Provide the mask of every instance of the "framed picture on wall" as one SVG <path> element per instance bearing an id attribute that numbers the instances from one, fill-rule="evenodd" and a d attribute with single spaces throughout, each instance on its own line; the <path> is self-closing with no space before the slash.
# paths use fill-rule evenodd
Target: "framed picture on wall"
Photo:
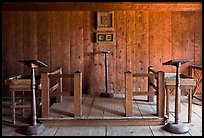
<path id="1" fill-rule="evenodd" d="M 112 31 L 114 26 L 114 21 L 113 23 L 114 19 L 114 16 L 112 11 L 110 12 L 97 12 L 97 30 L 100 31 Z"/>
<path id="2" fill-rule="evenodd" d="M 96 35 L 96 41 L 97 43 L 104 42 L 114 42 L 115 38 L 115 36 L 113 32 L 97 32 Z"/>

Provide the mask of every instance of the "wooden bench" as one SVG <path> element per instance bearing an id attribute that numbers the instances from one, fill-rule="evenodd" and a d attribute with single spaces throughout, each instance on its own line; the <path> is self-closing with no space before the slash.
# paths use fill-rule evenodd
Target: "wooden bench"
<path id="1" fill-rule="evenodd" d="M 126 72 L 125 75 L 125 112 L 126 116 L 132 116 L 133 114 L 133 96 L 139 96 L 143 95 L 152 96 L 156 95 L 157 97 L 157 111 L 158 120 L 162 120 L 161 124 L 164 124 L 165 122 L 165 117 L 164 119 L 165 112 L 164 114 L 165 108 L 165 102 L 164 83 L 164 72 L 160 71 L 152 73 L 138 73 Z M 149 79 L 148 82 L 148 91 L 134 91 L 133 93 L 133 77 L 146 77 L 150 78 L 154 80 L 155 78 L 156 82 L 156 86 L 152 81 L 151 83 Z M 144 125 L 146 125 L 156 118 L 147 118 L 149 119 L 144 119 L 143 124 Z M 154 89 L 150 89 L 151 86 Z"/>
<path id="2" fill-rule="evenodd" d="M 29 104 L 25 104 L 24 100 L 25 96 L 24 98 L 24 92 L 29 92 L 30 94 L 31 90 L 31 79 L 23 78 L 22 75 L 18 75 L 18 76 L 11 77 L 5 80 L 5 84 L 9 86 L 9 90 L 11 93 L 12 103 L 11 107 L 12 113 L 12 123 L 15 124 L 16 120 L 15 122 L 16 113 L 16 109 L 22 109 L 22 115 L 24 115 L 24 109 L 27 108 L 31 108 L 31 103 Z M 16 100 L 16 94 L 17 92 L 20 93 L 20 100 Z M 39 86 L 39 82 L 37 81 L 36 80 L 36 85 L 37 91 L 41 88 L 37 87 Z"/>
<path id="3" fill-rule="evenodd" d="M 188 93 L 188 120 L 189 124 L 191 122 L 192 106 L 192 92 L 194 89 L 197 83 L 197 79 L 190 76 L 184 75 L 185 74 L 180 74 L 180 88 L 184 90 L 189 90 L 187 91 Z M 164 86 L 166 91 L 165 95 L 166 95 L 166 115 L 169 119 L 169 103 L 170 99 L 169 101 L 170 92 L 176 89 L 176 73 L 166 73 L 165 71 L 164 76 Z M 148 69 L 152 72 L 158 72 L 152 67 L 151 67 Z"/>
<path id="4" fill-rule="evenodd" d="M 193 97 L 198 98 L 196 99 L 202 100 L 202 66 L 201 66 L 194 65 L 190 66 L 190 76 L 192 76 L 194 78 L 198 79 L 197 84 L 195 87 L 193 94 Z M 200 96 L 200 98 L 197 97 Z"/>
<path id="5" fill-rule="evenodd" d="M 59 68 L 59 69 L 53 72 L 49 73 L 42 73 L 41 76 L 42 80 L 41 87 L 41 95 L 42 105 L 41 112 L 42 110 L 41 117 L 44 118 L 49 118 L 50 106 L 50 96 L 55 95 L 57 100 L 55 101 L 62 103 L 62 78 L 73 78 L 74 80 L 74 117 L 77 118 L 79 117 L 80 118 L 82 114 L 81 103 L 82 105 L 82 73 L 78 71 L 73 74 L 63 74 L 62 72 L 62 68 Z M 59 83 L 55 84 L 54 86 L 50 87 L 50 79 L 54 79 L 52 78 L 59 78 Z M 56 90 L 56 91 L 54 94 L 53 92 Z"/>

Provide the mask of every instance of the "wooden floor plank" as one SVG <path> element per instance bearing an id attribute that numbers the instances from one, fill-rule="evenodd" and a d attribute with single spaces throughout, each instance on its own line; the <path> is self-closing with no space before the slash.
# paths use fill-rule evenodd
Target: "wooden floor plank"
<path id="1" fill-rule="evenodd" d="M 150 128 L 153 134 L 153 136 L 171 136 L 173 135 L 169 132 L 165 131 L 162 129 L 163 125 L 162 126 L 160 125 L 158 126 L 150 126 Z"/>
<path id="2" fill-rule="evenodd" d="M 105 136 L 105 128 L 104 126 L 98 127 L 82 127 L 78 126 L 80 127 L 60 127 L 56 134 L 54 135 L 57 136 Z"/>
<path id="3" fill-rule="evenodd" d="M 119 99 L 115 97 L 111 98 L 107 98 L 103 99 L 106 101 L 102 104 L 105 104 L 104 113 L 103 118 L 116 117 L 116 118 L 120 116 L 120 114 L 119 116 L 117 109 L 118 111 L 117 107 L 118 109 Z"/>
<path id="4" fill-rule="evenodd" d="M 87 117 L 90 118 L 98 118 L 102 119 L 103 115 L 104 105 L 104 99 L 98 96 L 95 96 L 94 99 L 93 105 L 92 105 L 89 116 Z"/>
<path id="5" fill-rule="evenodd" d="M 117 100 L 118 98 L 117 107 L 117 111 L 120 116 L 125 116 L 125 94 L 121 93 L 115 93 L 114 96 Z"/>
<path id="6" fill-rule="evenodd" d="M 92 136 L 117 136 L 121 135 L 130 136 L 135 136 L 139 135 L 141 136 L 145 135 L 150 136 L 202 136 L 202 106 L 197 104 L 193 104 L 192 110 L 192 120 L 191 124 L 187 123 L 187 107 L 188 109 L 187 100 L 187 96 L 182 96 L 181 103 L 181 122 L 186 124 L 190 129 L 188 133 L 184 134 L 175 134 L 162 130 L 162 125 L 158 125 L 154 126 L 150 125 L 146 126 L 109 126 L 111 125 L 105 126 L 75 126 L 71 127 L 48 126 L 46 125 L 45 131 L 38 136 L 59 136 L 57 135 L 66 136 L 83 136 L 87 135 Z M 11 124 L 11 113 L 6 105 L 2 101 L 2 136 L 25 136 L 17 131 L 18 129 L 25 125 L 29 125 L 28 121 L 30 120 L 30 110 L 26 110 L 26 116 L 24 117 L 17 115 L 16 121 L 16 125 Z M 59 112 L 53 114 L 60 114 L 61 118 L 69 117 L 69 110 L 67 110 L 71 104 L 68 102 L 74 102 L 68 98 L 62 101 L 67 102 L 62 105 L 58 104 L 55 108 L 57 108 Z M 90 108 L 93 102 L 93 98 L 84 97 L 82 106 L 83 114 L 89 114 L 89 110 L 84 110 Z M 175 103 L 175 97 L 170 95 L 170 114 L 169 121 L 174 122 L 174 118 L 175 112 L 174 113 Z M 124 104 L 121 105 L 121 100 L 116 100 L 115 103 L 111 103 L 116 109 L 116 114 L 123 112 L 125 111 Z M 155 109 L 155 103 L 148 103 L 147 101 L 149 107 L 148 112 Z M 98 106 L 101 105 L 101 101 L 99 100 L 94 103 Z M 143 107 L 139 109 L 145 108 L 145 104 L 143 102 Z M 117 95 L 113 98 L 117 99 Z M 20 113 L 20 109 L 16 112 Z M 108 109 L 112 109 L 110 106 Z M 60 108 L 57 106 L 62 106 Z M 135 105 L 132 106 L 135 107 Z M 119 116 L 122 117 L 124 116 Z"/>
<path id="7" fill-rule="evenodd" d="M 59 128 L 58 126 L 51 126 L 53 127 L 49 126 L 45 126 L 45 130 L 40 134 L 37 136 L 55 136 L 55 135 L 57 132 Z"/>
<path id="8" fill-rule="evenodd" d="M 152 108 L 149 104 L 150 103 L 146 101 L 146 96 L 137 96 L 135 100 L 135 101 L 138 106 L 139 110 L 141 113 L 142 118 L 155 118 L 153 117 L 157 118 L 156 114 Z"/>
<path id="9" fill-rule="evenodd" d="M 94 96 L 92 95 L 86 95 L 85 98 L 82 103 L 82 118 L 87 119 L 90 113 L 91 108 L 93 104 L 94 98 Z"/>
<path id="10" fill-rule="evenodd" d="M 107 136 L 152 136 L 152 134 L 148 126 L 125 126 L 127 127 L 121 126 L 107 126 Z"/>
<path id="11" fill-rule="evenodd" d="M 64 97 L 63 101 L 65 102 L 59 103 L 55 103 L 51 106 L 50 111 L 49 117 L 54 118 L 62 118 L 66 117 L 66 118 L 70 117 L 74 117 L 73 106 L 73 96 L 64 96 L 63 99 Z"/>

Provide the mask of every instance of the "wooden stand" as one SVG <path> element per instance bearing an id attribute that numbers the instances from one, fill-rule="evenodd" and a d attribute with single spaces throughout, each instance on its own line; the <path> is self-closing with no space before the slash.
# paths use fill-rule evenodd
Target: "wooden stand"
<path id="1" fill-rule="evenodd" d="M 47 67 L 47 65 L 38 60 L 22 60 L 18 61 L 20 62 L 27 66 L 31 68 L 31 84 L 32 100 L 31 106 L 32 110 L 32 124 L 25 129 L 24 132 L 27 135 L 35 135 L 39 134 L 44 131 L 45 127 L 43 124 L 38 124 L 37 121 L 36 108 L 36 104 L 35 87 L 35 71 L 34 69 L 38 67 Z"/>
<path id="2" fill-rule="evenodd" d="M 181 64 L 188 63 L 186 62 L 190 62 L 193 60 L 186 60 L 180 59 L 182 60 L 178 59 L 179 60 L 175 59 L 177 60 L 171 60 L 164 63 L 162 64 L 165 65 L 169 65 L 176 66 L 176 87 L 175 104 L 175 122 L 174 124 L 170 123 L 169 123 L 163 127 L 163 129 L 170 132 L 179 134 L 186 133 L 190 130 L 189 129 L 186 125 L 182 124 L 181 125 L 179 121 L 180 113 L 180 106 L 181 108 L 180 101 L 181 97 L 180 84 L 180 68 Z"/>
<path id="3" fill-rule="evenodd" d="M 101 54 L 101 53 L 105 55 L 105 88 L 106 88 L 105 92 L 100 93 L 101 98 L 102 97 L 109 98 L 114 97 L 114 94 L 109 92 L 108 91 L 108 84 L 109 86 L 108 77 L 109 79 L 108 74 L 108 54 L 112 53 L 109 51 L 100 51 L 93 54 Z"/>

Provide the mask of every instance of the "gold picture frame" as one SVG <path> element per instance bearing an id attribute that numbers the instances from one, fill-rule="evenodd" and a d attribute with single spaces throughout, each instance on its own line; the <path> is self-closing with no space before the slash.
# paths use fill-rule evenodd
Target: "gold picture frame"
<path id="1" fill-rule="evenodd" d="M 97 30 L 100 31 L 113 31 L 114 23 L 114 15 L 112 11 L 108 12 L 97 12 Z"/>

